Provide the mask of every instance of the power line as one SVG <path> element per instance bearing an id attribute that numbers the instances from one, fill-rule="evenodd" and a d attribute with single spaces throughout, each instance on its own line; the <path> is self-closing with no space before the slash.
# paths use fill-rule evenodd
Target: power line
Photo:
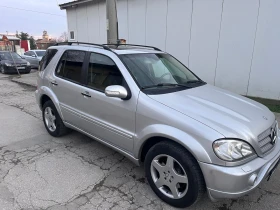
<path id="1" fill-rule="evenodd" d="M 12 7 L 0 5 L 0 7 L 2 7 L 6 8 L 19 10 L 31 12 L 39 13 L 49 15 L 58 16 L 66 18 L 66 16 L 56 14 L 43 12 L 31 10 L 19 8 Z"/>

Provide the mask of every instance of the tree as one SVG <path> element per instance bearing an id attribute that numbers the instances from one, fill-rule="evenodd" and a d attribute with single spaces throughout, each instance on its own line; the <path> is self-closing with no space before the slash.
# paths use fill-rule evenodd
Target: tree
<path id="1" fill-rule="evenodd" d="M 20 34 L 17 33 L 16 36 L 17 37 L 21 39 L 22 40 L 28 40 L 29 38 L 29 34 L 28 33 L 20 32 Z"/>
<path id="2" fill-rule="evenodd" d="M 67 42 L 68 41 L 68 37 L 67 32 L 63 32 L 60 37 L 55 40 L 58 42 Z"/>
<path id="3" fill-rule="evenodd" d="M 30 43 L 30 46 L 31 50 L 37 49 L 36 41 L 35 40 L 33 36 L 32 35 L 29 39 Z"/>

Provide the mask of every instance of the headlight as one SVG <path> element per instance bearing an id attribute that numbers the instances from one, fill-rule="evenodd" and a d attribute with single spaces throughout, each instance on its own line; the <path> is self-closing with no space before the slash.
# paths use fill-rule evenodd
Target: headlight
<path id="1" fill-rule="evenodd" d="M 5 65 L 9 67 L 12 66 L 13 66 L 13 65 L 9 63 L 5 63 Z"/>
<path id="2" fill-rule="evenodd" d="M 253 148 L 247 143 L 239 140 L 230 140 L 225 139 L 221 140 L 218 140 L 213 143 L 213 148 L 216 155 L 221 159 L 227 161 L 237 161 L 243 159 L 252 155 L 256 153 L 254 152 Z"/>
<path id="3" fill-rule="evenodd" d="M 27 62 L 27 66 L 30 66 L 30 64 L 31 63 Z"/>

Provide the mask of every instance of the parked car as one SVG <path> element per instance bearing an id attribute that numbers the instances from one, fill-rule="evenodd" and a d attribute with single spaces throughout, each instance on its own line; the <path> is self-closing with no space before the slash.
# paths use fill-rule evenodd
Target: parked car
<path id="1" fill-rule="evenodd" d="M 46 51 L 47 50 L 32 50 L 25 52 L 23 56 L 22 57 L 26 59 L 29 63 L 30 62 L 32 68 L 37 68 L 39 67 L 39 63 L 44 55 Z"/>
<path id="2" fill-rule="evenodd" d="M 191 205 L 201 198 L 206 189 L 211 200 L 226 198 L 236 198 L 249 193 L 258 187 L 262 181 L 270 178 L 279 162 L 280 152 L 279 130 L 275 115 L 265 106 L 247 98 L 213 86 L 203 81 L 180 62 L 170 55 L 155 48 L 145 46 L 117 45 L 110 46 L 89 44 L 80 45 L 72 43 L 68 45 L 50 47 L 42 60 L 38 80 L 38 88 L 36 92 L 36 99 L 41 109 L 45 126 L 50 135 L 57 137 L 64 135 L 71 128 L 99 141 L 120 152 L 138 165 L 144 163 L 146 176 L 149 183 L 154 192 L 164 201 L 173 206 L 183 208 Z"/>
<path id="3" fill-rule="evenodd" d="M 30 73 L 31 69 L 31 67 L 30 63 L 21 57 L 21 56 L 14 52 L 4 51 L 0 51 L 0 69 L 1 73 L 5 74 L 8 73 L 17 73 L 19 70 L 19 73 Z"/>

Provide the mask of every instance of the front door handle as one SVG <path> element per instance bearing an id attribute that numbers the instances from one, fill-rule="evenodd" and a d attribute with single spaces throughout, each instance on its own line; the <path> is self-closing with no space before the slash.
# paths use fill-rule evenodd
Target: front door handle
<path id="1" fill-rule="evenodd" d="M 81 94 L 85 97 L 89 97 L 90 99 L 91 96 L 88 91 L 83 92 Z"/>
<path id="2" fill-rule="evenodd" d="M 51 84 L 55 86 L 57 86 L 58 85 L 56 81 L 52 81 Z"/>

